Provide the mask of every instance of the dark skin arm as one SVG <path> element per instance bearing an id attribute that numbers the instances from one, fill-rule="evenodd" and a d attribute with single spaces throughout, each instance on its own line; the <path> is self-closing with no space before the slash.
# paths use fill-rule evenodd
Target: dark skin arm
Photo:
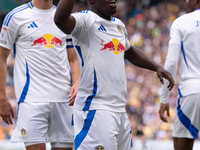
<path id="1" fill-rule="evenodd" d="M 64 33 L 69 34 L 72 32 L 75 26 L 75 19 L 74 17 L 70 15 L 72 11 L 75 1 L 76 0 L 60 0 L 59 4 L 58 4 L 56 12 L 54 17 L 54 21 L 56 25 L 57 25 L 59 29 L 63 31 Z"/>
<path id="2" fill-rule="evenodd" d="M 175 83 L 174 79 L 173 78 L 170 73 L 165 70 L 162 66 L 158 64 L 150 58 L 147 56 L 140 50 L 132 46 L 125 52 L 125 56 L 124 57 L 133 64 L 138 67 L 147 69 L 153 71 L 157 72 L 157 75 L 161 83 L 164 84 L 164 82 L 163 78 L 167 79 L 169 82 L 169 84 L 168 87 L 170 91 L 173 87 Z"/>
<path id="3" fill-rule="evenodd" d="M 174 81 L 170 73 L 167 72 L 163 67 L 156 63 L 139 50 L 133 47 L 131 47 L 125 54 L 125 59 L 129 60 L 131 63 L 139 67 L 148 69 L 157 72 L 157 75 L 163 85 L 164 82 L 163 77 L 169 80 L 170 83 L 168 87 L 170 91 L 172 89 L 174 85 Z M 72 11 L 75 1 L 76 0 L 60 0 L 60 1 L 57 8 L 54 19 L 55 23 L 64 33 L 69 34 L 72 32 L 75 26 L 75 19 L 74 17 L 70 15 Z"/>

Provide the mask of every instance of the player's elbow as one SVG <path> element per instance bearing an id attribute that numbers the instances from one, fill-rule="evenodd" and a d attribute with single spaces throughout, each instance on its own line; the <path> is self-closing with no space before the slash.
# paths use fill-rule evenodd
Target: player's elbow
<path id="1" fill-rule="evenodd" d="M 63 18 L 56 15 L 54 17 L 54 21 L 57 27 L 62 31 L 67 34 L 70 34 L 73 30 L 75 26 L 75 21 L 74 17 L 70 16 L 69 18 Z"/>
<path id="2" fill-rule="evenodd" d="M 54 21 L 57 27 L 58 25 L 59 28 L 62 27 L 62 23 L 63 23 L 61 19 L 59 19 L 59 18 L 56 14 L 54 17 Z"/>

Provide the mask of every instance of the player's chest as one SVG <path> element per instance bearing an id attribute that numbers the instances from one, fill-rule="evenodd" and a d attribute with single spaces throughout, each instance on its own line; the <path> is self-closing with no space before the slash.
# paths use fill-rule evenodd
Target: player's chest
<path id="1" fill-rule="evenodd" d="M 30 18 L 29 18 L 22 23 L 18 31 L 18 35 L 19 39 L 27 43 L 28 45 L 33 46 L 44 46 L 46 47 L 56 45 L 62 45 L 66 38 L 66 34 L 65 34 L 59 29 L 58 29 L 53 20 L 53 16 L 40 16 L 42 17 Z"/>
<path id="2" fill-rule="evenodd" d="M 91 38 L 90 36 L 91 41 L 95 41 L 90 43 L 97 43 L 97 45 L 96 46 L 100 48 L 96 49 L 97 50 L 104 54 L 104 52 L 109 52 L 113 53 L 117 55 L 119 54 L 123 54 L 125 52 L 126 46 L 126 37 L 124 32 L 121 26 L 117 24 L 110 25 L 100 22 L 98 23 L 97 23 L 91 27 Z M 92 34 L 93 33 L 95 34 Z M 107 56 L 107 53 L 106 54 Z"/>

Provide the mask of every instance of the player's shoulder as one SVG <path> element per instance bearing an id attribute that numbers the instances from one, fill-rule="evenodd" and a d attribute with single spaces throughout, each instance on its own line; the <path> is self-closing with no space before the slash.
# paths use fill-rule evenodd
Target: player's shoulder
<path id="1" fill-rule="evenodd" d="M 180 16 L 176 19 L 175 19 L 174 23 L 177 24 L 185 22 L 188 22 L 190 20 L 194 13 L 193 12 L 191 13 L 184 14 Z"/>
<path id="2" fill-rule="evenodd" d="M 34 7 L 30 1 L 29 3 L 21 5 L 15 8 L 7 14 L 12 15 L 18 14 L 25 11 L 32 9 Z"/>
<path id="3" fill-rule="evenodd" d="M 94 17 L 92 17 L 93 15 L 90 10 L 82 10 L 84 11 L 76 12 L 72 13 L 72 15 L 76 18 L 80 18 L 86 20 L 91 20 L 89 19 Z"/>
<path id="4" fill-rule="evenodd" d="M 91 15 L 91 11 L 89 10 L 82 10 L 84 11 L 74 12 L 73 15 L 89 16 Z"/>
<path id="5" fill-rule="evenodd" d="M 123 22 L 118 18 L 114 17 L 112 17 L 111 20 L 112 22 L 125 26 Z"/>
<path id="6" fill-rule="evenodd" d="M 33 7 L 32 3 L 26 3 L 28 4 L 24 4 L 17 7 L 12 10 L 5 16 L 4 20 L 3 25 L 8 26 L 8 25 L 13 18 L 16 18 L 17 21 L 20 17 L 24 17 L 24 14 L 27 14 L 27 10 L 28 11 L 33 8 Z"/>

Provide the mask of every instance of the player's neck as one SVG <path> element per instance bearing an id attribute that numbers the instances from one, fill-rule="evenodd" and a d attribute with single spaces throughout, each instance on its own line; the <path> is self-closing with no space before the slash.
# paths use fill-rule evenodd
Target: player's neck
<path id="1" fill-rule="evenodd" d="M 52 7 L 53 1 L 54 0 L 32 0 L 32 4 L 35 5 L 33 6 L 39 9 L 50 9 Z"/>

